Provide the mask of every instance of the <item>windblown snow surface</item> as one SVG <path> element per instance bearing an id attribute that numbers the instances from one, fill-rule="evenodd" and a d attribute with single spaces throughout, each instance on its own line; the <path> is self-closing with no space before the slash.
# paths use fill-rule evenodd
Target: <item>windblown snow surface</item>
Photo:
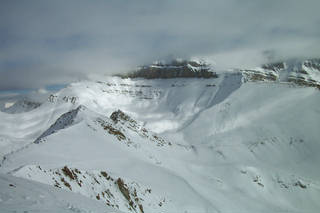
<path id="1" fill-rule="evenodd" d="M 220 212 L 230 213 L 237 212 L 318 212 L 320 208 L 320 130 L 320 91 L 315 88 L 296 86 L 287 83 L 269 82 L 244 82 L 240 73 L 225 73 L 214 79 L 122 79 L 115 77 L 106 77 L 97 82 L 89 81 L 74 83 L 55 94 L 50 95 L 47 102 L 29 112 L 14 114 L 0 112 L 0 155 L 1 159 L 0 176 L 0 212 L 181 212 L 185 213 Z"/>

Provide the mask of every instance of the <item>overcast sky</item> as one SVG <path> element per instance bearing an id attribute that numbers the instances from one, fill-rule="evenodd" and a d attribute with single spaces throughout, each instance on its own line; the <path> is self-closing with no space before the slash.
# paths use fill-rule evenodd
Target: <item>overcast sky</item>
<path id="1" fill-rule="evenodd" d="M 134 68 L 135 66 L 170 57 L 188 58 L 193 57 L 203 58 L 215 62 L 216 68 L 241 67 L 252 66 L 266 61 L 270 54 L 275 58 L 302 57 L 314 57 L 319 56 L 320 46 L 320 17 L 319 12 L 320 0 L 138 0 L 86 0 L 56 0 L 52 1 L 38 0 L 19 1 L 7 0 L 0 0 L 0 90 L 6 90 L 44 87 L 48 85 L 61 84 L 82 79 L 93 73 L 111 74 Z"/>

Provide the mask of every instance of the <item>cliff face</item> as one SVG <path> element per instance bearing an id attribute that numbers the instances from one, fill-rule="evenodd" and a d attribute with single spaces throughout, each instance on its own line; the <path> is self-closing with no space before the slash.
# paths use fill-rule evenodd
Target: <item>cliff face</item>
<path id="1" fill-rule="evenodd" d="M 138 70 L 122 76 L 120 77 L 127 78 L 137 78 L 154 79 L 161 78 L 159 79 L 178 78 L 217 78 L 217 74 L 211 70 L 210 66 L 207 64 L 199 62 L 182 60 L 184 61 L 173 60 L 171 63 L 162 63 L 158 62 L 151 65 L 139 67 Z"/>

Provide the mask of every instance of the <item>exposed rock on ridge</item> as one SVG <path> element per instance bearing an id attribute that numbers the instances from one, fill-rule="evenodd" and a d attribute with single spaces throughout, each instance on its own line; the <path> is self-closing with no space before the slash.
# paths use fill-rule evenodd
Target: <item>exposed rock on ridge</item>
<path id="1" fill-rule="evenodd" d="M 80 105 L 80 106 L 66 113 L 65 113 L 58 118 L 55 123 L 50 126 L 47 130 L 36 139 L 34 143 L 38 144 L 39 143 L 46 137 L 56 132 L 61 129 L 63 129 L 73 124 L 75 119 L 77 115 L 80 110 L 85 108 L 84 106 Z"/>
<path id="2" fill-rule="evenodd" d="M 203 62 L 199 62 L 183 60 L 174 60 L 170 63 L 166 64 L 160 62 L 154 63 L 151 65 L 139 67 L 139 69 L 135 71 L 125 75 L 120 75 L 120 77 L 127 78 L 139 78 L 154 79 L 161 78 L 159 79 L 176 78 L 217 78 L 217 74 L 211 70 L 210 66 Z"/>
<path id="3" fill-rule="evenodd" d="M 244 77 L 245 81 L 269 81 L 286 82 L 290 82 L 297 85 L 301 86 L 314 87 L 320 89 L 320 59 L 311 59 L 307 60 L 290 60 L 283 62 L 279 62 L 275 63 L 265 64 L 260 67 L 252 69 L 245 69 L 241 71 Z"/>

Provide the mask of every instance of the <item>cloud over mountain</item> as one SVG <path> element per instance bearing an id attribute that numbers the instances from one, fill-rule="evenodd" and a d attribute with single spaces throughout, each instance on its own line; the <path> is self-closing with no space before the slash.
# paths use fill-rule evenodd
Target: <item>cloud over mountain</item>
<path id="1" fill-rule="evenodd" d="M 202 0 L 198 1 L 184 0 L 168 1 L 145 0 L 139 1 L 104 1 L 100 0 L 94 1 L 39 1 L 35 0 L 19 2 L 8 1 L 2 1 L 0 12 L 0 90 L 31 88 L 37 88 L 52 84 L 58 84 L 70 82 L 94 73 L 117 73 L 154 60 L 170 57 L 201 57 L 215 61 L 219 68 L 250 66 L 263 62 L 269 57 L 313 57 L 318 55 L 320 36 L 318 8 L 320 7 L 320 2 L 316 0 L 298 1 L 300 0 L 264 1 L 235 0 L 217 1 Z"/>

